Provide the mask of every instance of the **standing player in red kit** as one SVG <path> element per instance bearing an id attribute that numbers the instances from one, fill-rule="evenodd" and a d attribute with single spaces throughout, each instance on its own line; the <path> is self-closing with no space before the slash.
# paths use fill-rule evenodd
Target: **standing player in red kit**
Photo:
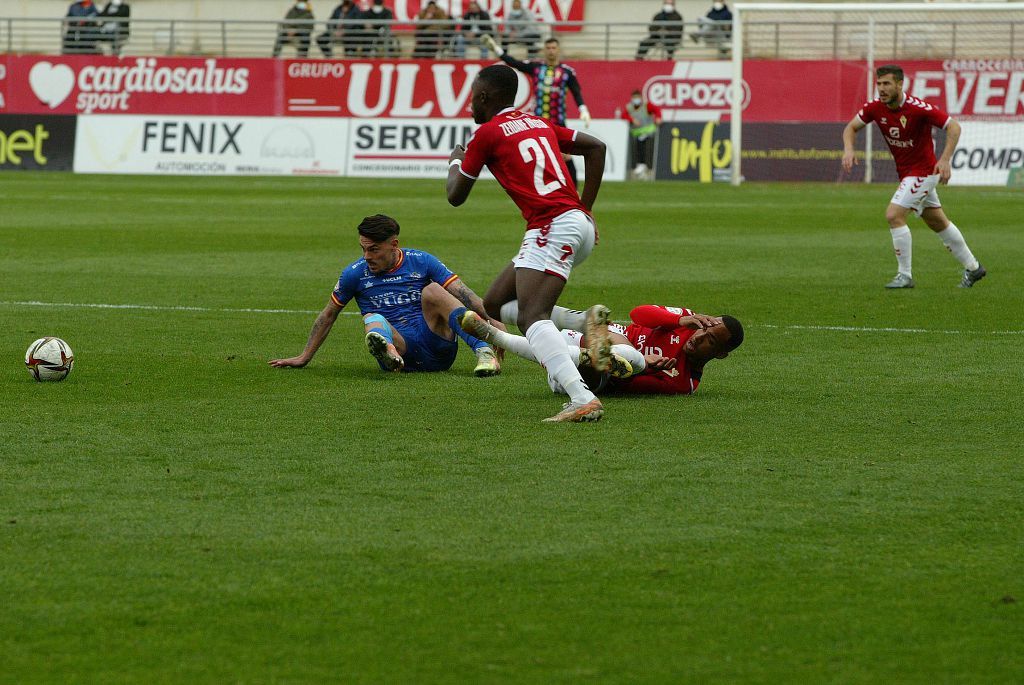
<path id="1" fill-rule="evenodd" d="M 907 217 L 910 211 L 916 212 L 936 234 L 964 268 L 959 287 L 968 288 L 986 275 L 986 271 L 970 251 L 960 231 L 944 214 L 935 188 L 939 183 L 946 184 L 951 176 L 950 161 L 961 133 L 959 123 L 937 107 L 903 92 L 904 73 L 898 65 L 886 65 L 876 69 L 876 85 L 878 98 L 865 104 L 843 130 L 844 154 L 842 160 L 843 169 L 849 172 L 856 163 L 854 148 L 857 132 L 875 120 L 895 160 L 901 182 L 886 211 L 898 264 L 898 273 L 886 288 L 914 288 L 911 268 L 912 242 Z M 940 158 L 936 160 L 931 133 L 932 126 L 946 130 L 946 143 Z"/>
<path id="2" fill-rule="evenodd" d="M 604 170 L 606 145 L 598 139 L 512 108 L 519 82 L 515 70 L 502 64 L 482 68 L 472 85 L 471 107 L 475 123 L 482 124 L 465 147 L 458 146 L 452 151 L 446 191 L 448 200 L 453 206 L 463 205 L 485 165 L 520 209 L 528 227 L 518 254 L 493 282 L 484 299 L 485 308 L 496 318 L 504 302 L 519 299 L 518 326 L 525 334 L 537 360 L 571 397 L 561 412 L 545 421 L 562 422 L 598 421 L 603 415 L 603 406 L 583 380 L 550 316 L 574 265 L 583 262 L 597 242 L 597 232 L 590 213 L 597 196 Z M 605 372 L 612 362 L 607 330 L 608 309 L 596 304 L 589 312 L 587 331 L 593 331 L 589 341 L 595 368 Z M 561 151 L 585 157 L 586 183 L 581 197 L 571 185 Z"/>
<path id="3" fill-rule="evenodd" d="M 630 311 L 630 325 L 608 324 L 613 362 L 610 373 L 602 375 L 592 386 L 598 393 L 607 387 L 610 391 L 634 394 L 693 394 L 700 383 L 705 365 L 713 359 L 723 359 L 743 342 L 744 332 L 740 321 L 729 315 L 713 317 L 684 308 L 642 305 Z M 474 313 L 468 313 L 461 319 L 465 330 L 480 339 L 532 361 L 537 361 L 524 337 L 499 330 Z M 587 341 L 581 334 L 581 312 L 556 307 L 552 317 L 564 326 L 562 333 L 564 343 L 585 374 L 589 353 L 584 345 Z M 555 379 L 549 377 L 549 385 L 556 393 L 565 391 Z M 503 307 L 503 315 L 513 311 L 515 302 Z"/>

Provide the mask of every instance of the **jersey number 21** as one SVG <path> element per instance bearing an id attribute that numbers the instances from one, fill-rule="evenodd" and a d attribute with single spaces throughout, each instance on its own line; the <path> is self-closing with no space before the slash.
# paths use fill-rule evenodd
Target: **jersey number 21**
<path id="1" fill-rule="evenodd" d="M 566 186 L 566 180 L 548 140 L 544 138 L 537 139 L 525 138 L 519 142 L 518 148 L 524 162 L 534 162 L 534 172 L 533 177 L 535 189 L 540 196 L 546 196 L 560 187 Z M 550 163 L 558 179 L 544 184 L 544 169 Z"/>

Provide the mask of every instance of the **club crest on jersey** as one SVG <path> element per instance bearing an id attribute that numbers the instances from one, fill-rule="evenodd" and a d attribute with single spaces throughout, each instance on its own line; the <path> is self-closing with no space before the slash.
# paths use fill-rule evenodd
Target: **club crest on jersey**
<path id="1" fill-rule="evenodd" d="M 670 338 L 670 343 L 673 344 L 678 344 L 680 341 L 680 336 L 675 335 L 671 335 Z"/>
<path id="2" fill-rule="evenodd" d="M 902 126 L 905 128 L 907 124 L 907 119 L 905 116 L 901 116 L 899 120 Z"/>

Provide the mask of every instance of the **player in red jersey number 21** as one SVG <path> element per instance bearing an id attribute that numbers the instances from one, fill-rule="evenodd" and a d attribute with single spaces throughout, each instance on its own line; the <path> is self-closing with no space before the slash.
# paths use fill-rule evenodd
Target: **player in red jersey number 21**
<path id="1" fill-rule="evenodd" d="M 516 258 L 497 276 L 484 298 L 485 309 L 496 318 L 503 304 L 517 298 L 519 305 L 518 327 L 524 331 L 537 360 L 571 397 L 562 412 L 546 420 L 558 422 L 586 422 L 600 420 L 604 407 L 583 380 L 550 316 L 574 265 L 583 262 L 598 240 L 591 212 L 603 176 L 606 148 L 599 139 L 513 108 L 518 82 L 516 72 L 506 65 L 492 65 L 481 70 L 472 84 L 471 105 L 474 121 L 481 125 L 465 148 L 458 146 L 452 151 L 446 190 L 448 200 L 454 207 L 464 203 L 485 165 L 523 213 L 527 230 Z M 596 331 L 591 340 L 595 368 L 606 371 L 612 362 L 607 330 L 608 310 L 597 304 L 587 328 Z M 584 156 L 586 181 L 582 195 L 578 195 L 569 178 L 561 152 Z"/>
<path id="2" fill-rule="evenodd" d="M 873 121 L 877 124 L 894 158 L 901 183 L 886 211 L 898 264 L 898 273 L 886 288 L 914 288 L 911 267 L 911 234 L 906 217 L 912 211 L 918 214 L 964 267 L 960 287 L 969 288 L 986 275 L 986 271 L 973 255 L 960 231 L 946 216 L 937 195 L 936 185 L 948 183 L 951 175 L 950 160 L 960 136 L 961 128 L 958 122 L 937 107 L 903 92 L 904 74 L 898 65 L 885 65 L 876 70 L 877 98 L 865 104 L 844 129 L 842 137 L 844 145 L 843 168 L 848 173 L 856 163 L 854 148 L 857 132 Z M 946 143 L 940 158 L 936 160 L 931 134 L 932 127 L 946 129 Z"/>

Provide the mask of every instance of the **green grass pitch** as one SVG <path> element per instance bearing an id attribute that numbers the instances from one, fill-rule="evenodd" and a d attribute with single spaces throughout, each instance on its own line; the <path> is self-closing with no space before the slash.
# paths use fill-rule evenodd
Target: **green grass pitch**
<path id="1" fill-rule="evenodd" d="M 945 188 L 941 197 L 990 275 L 971 290 L 957 289 L 960 267 L 921 222 L 913 222 L 916 290 L 885 291 L 896 266 L 882 213 L 893 188 L 825 185 L 606 184 L 597 205 L 600 246 L 572 276 L 563 303 L 606 303 L 621 321 L 637 303 L 675 304 L 741 318 L 747 341 L 730 359 L 709 364 L 699 393 L 691 398 L 608 398 L 606 420 L 594 425 L 542 425 L 560 406 L 537 367 L 512 359 L 498 378 L 476 379 L 465 347 L 451 372 L 421 375 L 382 375 L 363 348 L 359 318 L 344 314 L 311 366 L 302 370 L 272 370 L 266 360 L 299 352 L 342 267 L 359 256 L 355 226 L 363 216 L 384 211 L 401 221 L 403 245 L 433 251 L 480 294 L 517 249 L 523 224 L 511 202 L 494 185 L 480 184 L 464 208 L 448 207 L 440 181 L 98 177 L 22 173 L 0 181 L 0 682 L 199 682 L 1004 683 L 1024 680 L 1024 476 L 1022 470 L 1024 291 L 1020 190 Z M 35 384 L 21 363 L 27 344 L 45 334 L 66 338 L 76 354 L 75 372 L 62 384 Z M 71 306 L 150 305 L 152 310 Z"/>

